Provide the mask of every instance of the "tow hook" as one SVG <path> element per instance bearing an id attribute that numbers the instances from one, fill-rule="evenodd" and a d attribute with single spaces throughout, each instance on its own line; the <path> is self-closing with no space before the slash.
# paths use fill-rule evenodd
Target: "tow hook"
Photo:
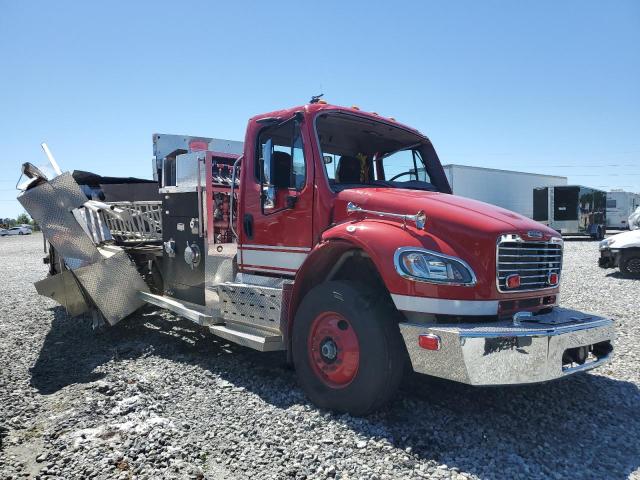
<path id="1" fill-rule="evenodd" d="M 522 321 L 531 321 L 533 317 L 533 313 L 528 311 L 521 311 L 513 314 L 512 321 L 513 326 L 520 326 Z"/>

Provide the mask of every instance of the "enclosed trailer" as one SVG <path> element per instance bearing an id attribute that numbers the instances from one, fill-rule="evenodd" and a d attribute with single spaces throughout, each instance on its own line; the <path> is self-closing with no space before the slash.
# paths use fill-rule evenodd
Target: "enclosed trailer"
<path id="1" fill-rule="evenodd" d="M 446 175 L 454 194 L 496 205 L 532 218 L 533 214 L 533 203 L 530 192 L 537 187 L 546 186 L 567 185 L 567 177 L 479 167 L 453 164 L 443 166 Z"/>
<path id="2" fill-rule="evenodd" d="M 533 192 L 533 219 L 542 223 L 556 230 L 566 236 L 590 236 L 595 239 L 603 239 L 606 231 L 606 192 L 585 186 L 558 186 L 535 188 Z"/>
<path id="3" fill-rule="evenodd" d="M 629 225 L 628 221 L 629 217 L 640 205 L 640 194 L 618 190 L 607 192 L 606 209 L 606 219 L 608 228 L 619 229 L 628 229 Z"/>

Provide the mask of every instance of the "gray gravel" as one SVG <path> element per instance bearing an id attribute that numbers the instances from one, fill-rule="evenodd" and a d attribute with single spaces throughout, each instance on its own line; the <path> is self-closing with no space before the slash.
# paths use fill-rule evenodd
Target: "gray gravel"
<path id="1" fill-rule="evenodd" d="M 46 269 L 41 262 L 42 237 L 0 237 L 0 478 L 36 477 L 45 478 L 305 478 L 640 478 L 640 396 L 638 300 L 640 296 L 640 281 L 626 280 L 613 271 L 597 268 L 597 244 L 590 242 L 567 242 L 562 304 L 615 317 L 619 334 L 615 360 L 601 370 L 538 386 L 479 389 L 414 375 L 406 381 L 401 395 L 388 409 L 364 419 L 320 411 L 306 401 L 280 354 L 262 354 L 228 344 L 167 313 L 148 308 L 113 328 L 94 334 L 89 319 L 69 319 L 57 304 L 36 294 L 31 282 L 44 277 Z"/>

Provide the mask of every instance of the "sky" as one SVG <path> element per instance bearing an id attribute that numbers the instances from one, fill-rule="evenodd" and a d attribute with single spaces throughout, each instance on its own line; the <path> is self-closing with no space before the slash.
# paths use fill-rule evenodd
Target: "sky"
<path id="1" fill-rule="evenodd" d="M 323 1 L 313 2 L 113 1 L 107 2 L 0 0 L 0 217 L 14 217 L 23 211 L 15 198 L 21 163 L 41 164 L 45 159 L 39 144 L 46 141 L 63 170 L 82 169 L 105 175 L 151 177 L 152 133 L 171 133 L 243 140 L 247 119 L 253 115 L 306 103 L 313 94 L 324 93 L 328 102 L 380 113 L 417 128 L 431 139 L 443 164 L 454 163 L 568 176 L 570 183 L 640 192 L 640 1 L 553 1 L 519 2 L 497 1 Z"/>

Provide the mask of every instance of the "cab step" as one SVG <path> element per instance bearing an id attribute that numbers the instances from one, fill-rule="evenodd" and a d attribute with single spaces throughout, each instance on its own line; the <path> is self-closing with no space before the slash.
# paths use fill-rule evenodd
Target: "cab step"
<path id="1" fill-rule="evenodd" d="M 171 311 L 202 326 L 208 326 L 221 324 L 225 322 L 217 315 L 215 316 L 211 315 L 212 311 L 204 306 L 185 301 L 180 300 L 173 298 L 140 291 L 138 295 L 140 299 L 146 302 Z"/>
<path id="2" fill-rule="evenodd" d="M 210 331 L 215 335 L 240 345 L 248 347 L 262 352 L 285 350 L 282 336 L 269 332 L 261 331 L 254 329 L 246 328 L 244 325 L 230 324 L 224 325 L 214 325 L 209 327 Z"/>

